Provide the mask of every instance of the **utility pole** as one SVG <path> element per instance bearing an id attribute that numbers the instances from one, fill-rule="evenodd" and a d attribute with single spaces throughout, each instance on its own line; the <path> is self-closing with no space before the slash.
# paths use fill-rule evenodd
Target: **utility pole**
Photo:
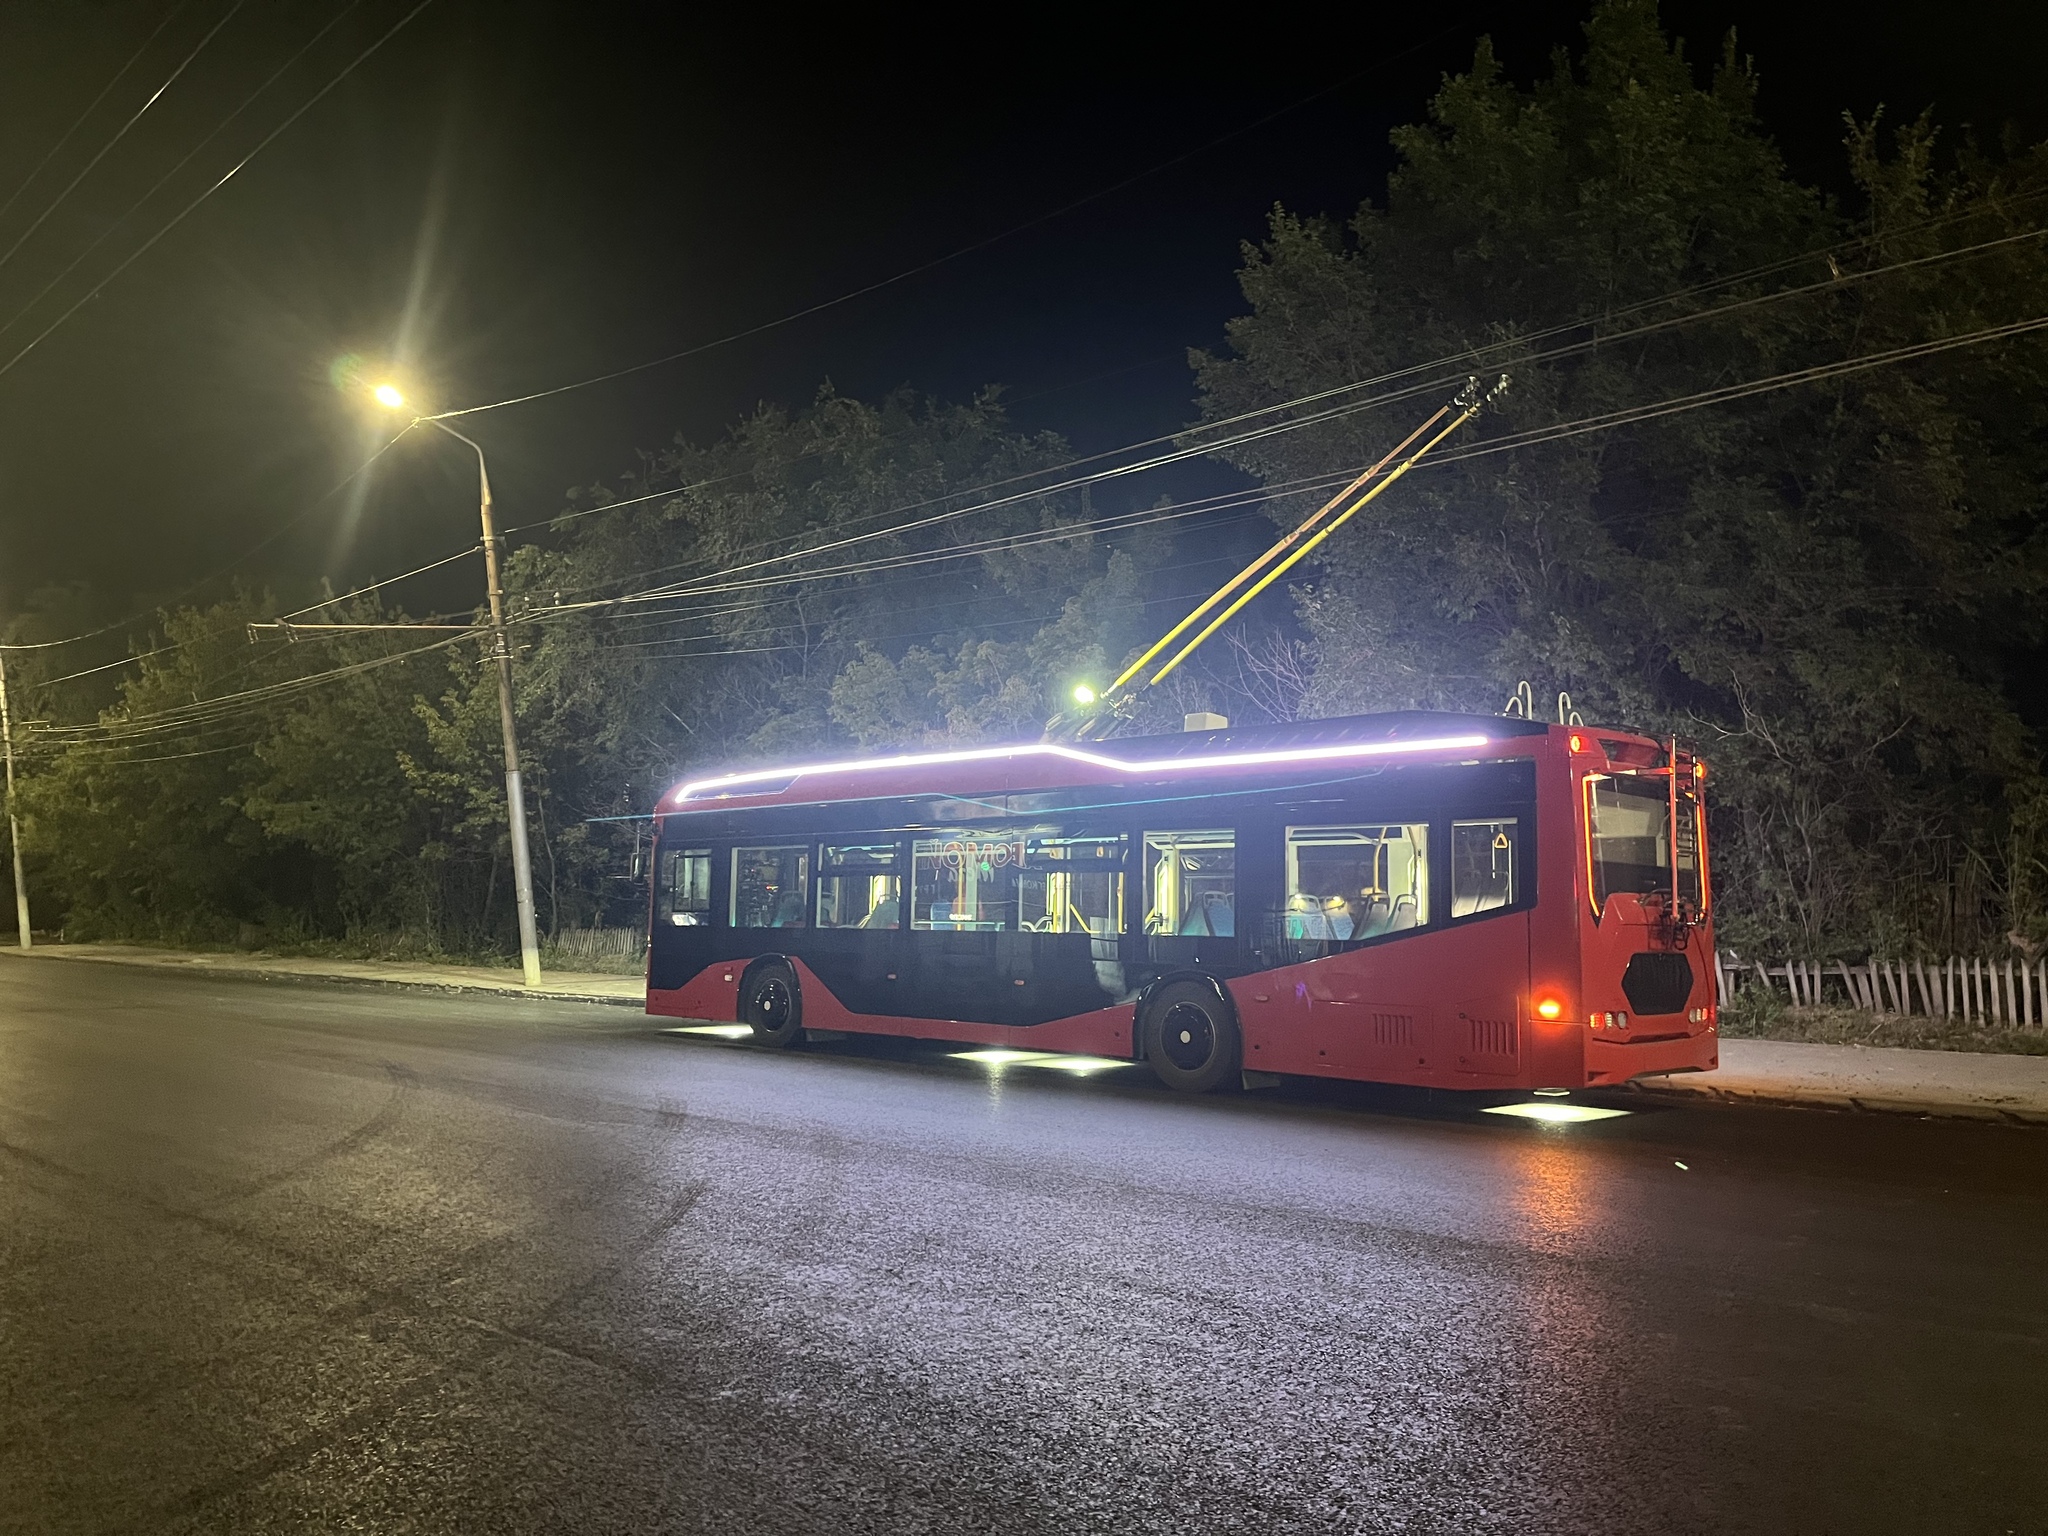
<path id="1" fill-rule="evenodd" d="M 540 986 L 541 975 L 532 874 L 515 723 L 510 646 L 504 623 L 499 549 L 485 457 L 480 445 L 437 420 L 432 425 L 470 447 L 476 453 L 479 469 L 482 540 L 486 563 L 491 645 L 496 661 L 509 825 L 524 984 L 530 987 Z"/>
<path id="2" fill-rule="evenodd" d="M 14 801 L 15 779 L 11 717 L 6 686 L 4 647 L 0 649 L 0 742 L 4 742 L 5 772 L 13 880 L 16 902 L 20 947 L 25 951 L 32 947 L 29 903 L 25 886 L 18 822 Z"/>

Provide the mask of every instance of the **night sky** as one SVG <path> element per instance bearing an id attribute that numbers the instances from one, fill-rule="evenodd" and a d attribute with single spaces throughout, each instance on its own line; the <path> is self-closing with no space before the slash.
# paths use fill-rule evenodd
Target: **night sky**
<path id="1" fill-rule="evenodd" d="M 862 397 L 902 384 L 956 398 L 1001 382 L 1020 425 L 1056 429 L 1085 451 L 1175 428 L 1193 409 L 1186 348 L 1214 344 L 1235 309 L 1238 241 L 1259 236 L 1269 207 L 1346 212 L 1384 187 L 1388 127 L 1415 118 L 1444 71 L 1464 69 L 1483 30 L 1524 80 L 1576 34 L 1585 8 L 1569 4 L 1153 10 L 718 8 L 434 0 L 177 229 L 0 378 L 0 620 L 43 583 L 89 581 L 106 616 L 177 595 L 291 524 L 233 572 L 291 598 L 401 570 L 473 539 L 472 472 L 447 441 L 409 441 L 377 467 L 362 496 L 315 500 L 361 456 L 370 424 L 329 379 L 337 357 L 401 358 L 441 405 L 467 405 L 557 385 L 753 327 L 992 238 L 993 243 L 821 314 L 606 385 L 470 419 L 491 452 L 503 521 L 530 524 L 560 509 L 566 488 L 612 478 L 677 431 L 709 439 L 762 400 L 801 406 L 824 380 Z M 0 268 L 2 363 L 409 11 L 414 0 L 304 2 L 11 0 L 0 12 L 0 200 L 4 253 L 224 15 L 229 18 L 160 100 Z M 2048 94 L 2038 87 L 2048 6 L 1964 0 L 1939 7 L 1681 3 L 1663 13 L 1704 63 L 1731 22 L 1762 70 L 1765 116 L 1803 177 L 1839 188 L 1840 113 L 1886 103 L 1895 120 L 1932 103 L 1943 123 L 2048 137 Z M 339 15 L 328 34 L 27 314 L 18 313 L 296 50 Z M 22 181 L 139 47 L 142 57 L 24 192 Z M 427 589 L 407 601 L 472 601 Z"/>

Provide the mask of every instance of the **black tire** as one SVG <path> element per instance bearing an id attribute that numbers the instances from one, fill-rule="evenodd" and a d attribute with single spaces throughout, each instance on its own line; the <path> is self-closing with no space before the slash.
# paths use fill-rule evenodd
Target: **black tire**
<path id="1" fill-rule="evenodd" d="M 1146 1009 L 1143 1034 L 1146 1058 L 1159 1078 L 1170 1088 L 1189 1093 L 1209 1092 L 1237 1080 L 1241 1071 L 1241 1037 L 1233 1011 L 1210 984 L 1185 979 L 1167 984 L 1156 992 Z"/>
<path id="2" fill-rule="evenodd" d="M 750 1026 L 756 1043 L 777 1048 L 787 1047 L 802 1038 L 802 1004 L 798 981 L 793 969 L 783 961 L 772 961 L 753 968 L 743 986 L 740 1001 L 740 1021 Z"/>

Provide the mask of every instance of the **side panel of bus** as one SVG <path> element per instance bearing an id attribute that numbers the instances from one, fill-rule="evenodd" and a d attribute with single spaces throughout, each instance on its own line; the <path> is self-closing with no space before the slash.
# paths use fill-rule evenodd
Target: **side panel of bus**
<path id="1" fill-rule="evenodd" d="M 1533 738 L 1520 761 L 1420 768 L 1208 797 L 1134 791 L 1119 813 L 1096 791 L 1086 821 L 1126 838 L 1123 934 L 1110 940 L 1073 933 L 939 931 L 938 923 L 886 931 L 732 926 L 734 850 L 748 841 L 806 847 L 814 863 L 837 838 L 897 839 L 904 909 L 917 897 L 910 849 L 921 832 L 886 826 L 907 808 L 790 807 L 721 818 L 672 817 L 662 832 L 662 860 L 686 852 L 708 859 L 708 901 L 685 917 L 657 909 L 649 972 L 649 1012 L 677 1017 L 736 1019 L 748 964 L 771 955 L 796 965 L 811 1026 L 1128 1056 L 1142 1048 L 1133 1038 L 1134 1006 L 1146 988 L 1177 974 L 1213 975 L 1229 989 L 1242 1024 L 1247 1069 L 1450 1087 L 1581 1086 L 1589 1076 L 1581 916 L 1585 909 L 1582 828 L 1562 739 Z M 1175 854 L 1174 834 L 1234 838 L 1236 882 L 1195 920 L 1164 930 L 1147 870 Z M 1427 838 L 1427 902 L 1392 922 L 1387 864 L 1365 864 L 1364 897 L 1296 872 L 1340 844 L 1420 846 Z M 1464 887 L 1467 869 L 1491 861 L 1497 890 Z M 1051 806 L 1026 813 L 1038 823 L 1074 820 Z M 816 915 L 818 884 L 813 870 L 802 909 Z M 1537 1015 L 1541 999 L 1563 1008 L 1557 1019 Z M 1200 866 L 1202 837 L 1194 836 L 1187 867 Z M 977 833 L 994 838 L 1019 817 Z M 1411 886 L 1426 872 L 1412 857 Z"/>

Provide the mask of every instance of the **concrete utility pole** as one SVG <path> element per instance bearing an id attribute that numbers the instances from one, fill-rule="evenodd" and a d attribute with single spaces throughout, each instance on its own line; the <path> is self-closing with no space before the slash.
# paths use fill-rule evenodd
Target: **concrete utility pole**
<path id="1" fill-rule="evenodd" d="M 32 947 L 30 912 L 25 885 L 18 824 L 14 800 L 15 778 L 11 717 L 6 686 L 5 650 L 0 648 L 0 742 L 4 742 L 5 772 L 13 880 L 16 902 L 20 947 L 25 951 Z"/>
<path id="2" fill-rule="evenodd" d="M 499 549 L 485 457 L 480 445 L 437 420 L 432 425 L 474 450 L 479 466 L 481 528 L 486 563 L 491 642 L 497 668 L 508 813 L 524 983 L 532 988 L 540 985 L 541 975 L 532 874 L 515 723 L 510 646 L 504 624 Z"/>

